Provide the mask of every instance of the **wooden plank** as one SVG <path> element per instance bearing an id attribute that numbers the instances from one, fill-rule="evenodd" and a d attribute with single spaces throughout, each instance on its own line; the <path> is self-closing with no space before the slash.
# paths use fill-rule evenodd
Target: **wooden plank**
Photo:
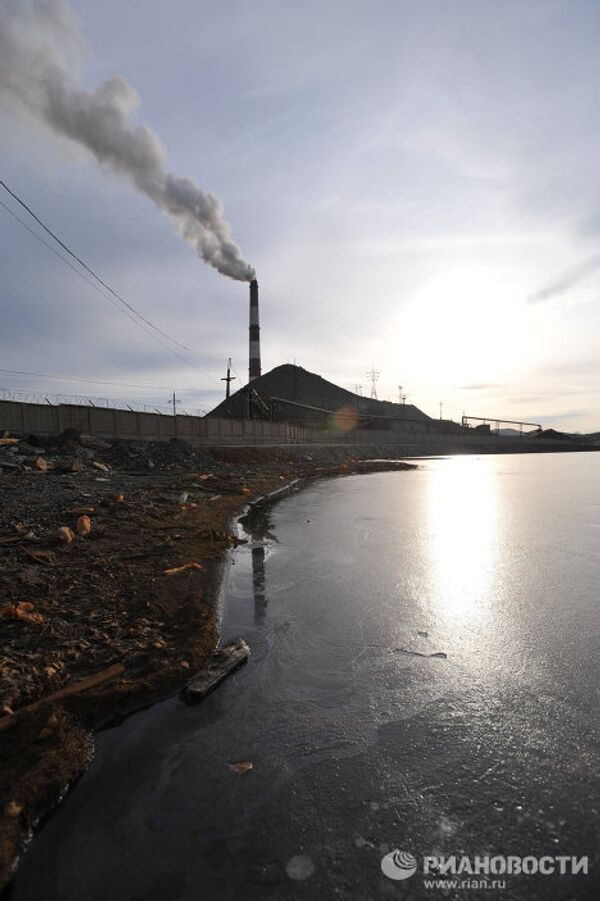
<path id="1" fill-rule="evenodd" d="M 34 711 L 42 705 L 55 702 L 105 683 L 121 675 L 125 672 L 124 664 L 116 663 L 102 671 L 77 682 L 73 683 L 30 704 L 17 710 L 14 715 L 0 719 L 0 731 L 10 728 L 26 714 Z"/>
<path id="2" fill-rule="evenodd" d="M 184 692 L 186 699 L 193 701 L 201 701 L 210 693 L 231 673 L 248 660 L 250 650 L 244 639 L 239 639 L 220 649 L 210 656 L 204 668 L 189 681 Z"/>

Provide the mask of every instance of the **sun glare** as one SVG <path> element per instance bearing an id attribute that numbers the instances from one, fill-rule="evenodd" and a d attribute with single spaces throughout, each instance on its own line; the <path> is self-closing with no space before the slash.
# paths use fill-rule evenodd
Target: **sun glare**
<path id="1" fill-rule="evenodd" d="M 509 377 L 526 365 L 529 327 L 529 315 L 517 283 L 503 272 L 483 267 L 470 267 L 462 269 L 454 269 L 427 283 L 402 310 L 397 323 L 403 365 L 415 382 L 449 386 L 496 381 Z M 398 357 L 398 343 L 394 353 Z"/>

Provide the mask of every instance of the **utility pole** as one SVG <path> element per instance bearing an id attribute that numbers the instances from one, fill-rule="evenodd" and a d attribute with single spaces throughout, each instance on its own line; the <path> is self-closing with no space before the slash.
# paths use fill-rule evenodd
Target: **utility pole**
<path id="1" fill-rule="evenodd" d="M 371 392 L 370 397 L 373 399 L 377 399 L 376 383 L 379 378 L 380 373 L 374 369 L 374 367 L 372 364 L 371 370 L 366 373 L 368 379 L 371 383 Z"/>
<path id="2" fill-rule="evenodd" d="M 399 394 L 398 397 L 398 403 L 404 407 L 406 403 L 407 395 L 403 391 L 403 386 L 399 384 L 398 389 Z M 403 416 L 407 415 L 403 408 Z"/>
<path id="3" fill-rule="evenodd" d="M 442 420 L 443 416 L 443 403 L 441 400 L 439 405 L 440 411 L 440 420 Z"/>
<path id="4" fill-rule="evenodd" d="M 230 385 L 231 381 L 235 380 L 235 376 L 231 376 L 231 368 L 232 362 L 231 358 L 228 358 L 227 365 L 227 373 L 226 377 L 222 377 L 221 380 L 226 382 L 226 399 L 230 398 Z"/>
<path id="5" fill-rule="evenodd" d="M 168 402 L 172 404 L 172 408 L 173 412 L 172 414 L 175 418 L 176 414 L 176 405 L 181 403 L 181 401 L 180 400 L 176 398 L 176 394 L 174 390 L 171 397 Z"/>

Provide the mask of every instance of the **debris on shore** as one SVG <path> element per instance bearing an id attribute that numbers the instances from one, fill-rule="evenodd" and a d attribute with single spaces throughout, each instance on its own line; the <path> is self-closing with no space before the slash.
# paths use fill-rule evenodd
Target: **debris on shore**
<path id="1" fill-rule="evenodd" d="M 199 673 L 190 680 L 185 688 L 184 695 L 187 700 L 196 701 L 202 700 L 210 693 L 230 674 L 246 662 L 250 654 L 250 650 L 246 642 L 242 638 L 221 648 L 210 656 Z"/>
<path id="2" fill-rule="evenodd" d="M 231 524 L 255 499 L 268 497 L 293 480 L 393 468 L 415 468 L 395 461 L 358 461 L 347 449 L 311 448 L 309 455 L 290 448 L 234 447 L 196 450 L 178 438 L 167 442 L 113 441 L 69 431 L 56 438 L 4 435 L 0 440 L 0 488 L 3 500 L 0 527 L 1 588 L 0 617 L 0 756 L 4 762 L 0 790 L 0 886 L 8 880 L 21 849 L 41 815 L 60 798 L 92 756 L 91 731 L 161 696 L 178 690 L 211 659 L 219 643 L 217 600 L 226 553 L 241 541 Z"/>

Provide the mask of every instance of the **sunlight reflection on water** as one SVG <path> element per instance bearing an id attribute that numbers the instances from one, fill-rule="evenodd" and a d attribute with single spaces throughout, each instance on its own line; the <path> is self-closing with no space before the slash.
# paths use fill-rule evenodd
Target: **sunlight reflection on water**
<path id="1" fill-rule="evenodd" d="M 428 482 L 427 505 L 428 526 L 426 552 L 429 558 L 431 600 L 435 601 L 439 614 L 448 622 L 460 619 L 487 620 L 494 614 L 491 600 L 492 586 L 498 563 L 498 504 L 495 475 L 484 460 L 471 457 L 456 457 L 432 472 Z"/>

